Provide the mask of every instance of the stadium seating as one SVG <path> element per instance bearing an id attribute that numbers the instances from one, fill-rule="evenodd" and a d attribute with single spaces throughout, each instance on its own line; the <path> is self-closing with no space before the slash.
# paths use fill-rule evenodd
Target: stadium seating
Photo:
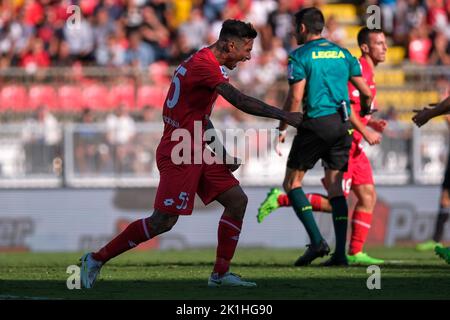
<path id="1" fill-rule="evenodd" d="M 83 107 L 87 107 L 94 110 L 103 111 L 110 110 L 112 106 L 109 99 L 109 91 L 107 87 L 103 85 L 97 84 L 90 84 L 92 85 L 87 85 L 83 88 L 82 95 L 82 101 Z"/>
<path id="2" fill-rule="evenodd" d="M 25 87 L 18 85 L 7 85 L 1 90 L 0 103 L 0 109 L 2 110 L 25 111 L 27 106 L 28 98 L 27 91 Z"/>
<path id="3" fill-rule="evenodd" d="M 357 23 L 358 19 L 356 8 L 353 4 L 326 4 L 321 7 L 322 11 L 326 21 L 332 14 L 336 18 L 338 22 L 345 23 Z"/>
<path id="4" fill-rule="evenodd" d="M 144 85 L 138 88 L 137 101 L 137 109 L 141 109 L 145 106 L 149 106 L 158 109 L 162 109 L 167 91 L 168 88 L 161 86 Z"/>
<path id="5" fill-rule="evenodd" d="M 82 91 L 80 87 L 73 85 L 64 85 L 58 88 L 58 93 L 60 108 L 61 110 L 69 112 L 76 112 L 82 109 L 83 106 L 82 101 Z"/>
<path id="6" fill-rule="evenodd" d="M 135 106 L 135 88 L 133 84 L 129 83 L 127 84 L 120 84 L 112 86 L 109 90 L 109 104 L 112 106 L 117 106 L 122 105 L 129 109 L 133 109 Z"/>
<path id="7" fill-rule="evenodd" d="M 34 85 L 29 88 L 28 95 L 29 99 L 27 107 L 29 109 L 34 110 L 41 106 L 47 106 L 51 110 L 55 111 L 60 109 L 59 105 L 58 96 L 54 87 L 49 85 Z"/>
<path id="8" fill-rule="evenodd" d="M 154 84 L 159 85 L 168 85 L 170 82 L 170 72 L 168 63 L 163 61 L 159 61 L 154 63 L 149 66 L 149 74 Z"/>

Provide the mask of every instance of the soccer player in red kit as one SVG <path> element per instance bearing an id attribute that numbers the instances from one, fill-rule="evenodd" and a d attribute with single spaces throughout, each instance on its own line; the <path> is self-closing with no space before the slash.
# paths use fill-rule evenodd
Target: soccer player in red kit
<path id="1" fill-rule="evenodd" d="M 349 82 L 348 86 L 349 94 L 352 104 L 351 121 L 355 129 L 349 156 L 348 171 L 343 174 L 343 190 L 346 197 L 353 191 L 357 198 L 357 202 L 352 217 L 352 234 L 347 259 L 350 264 L 382 264 L 383 260 L 371 257 L 363 251 L 363 246 L 366 240 L 371 225 L 372 215 L 376 201 L 376 194 L 371 166 L 361 144 L 363 138 L 371 145 L 380 143 L 382 133 L 387 123 L 383 120 L 374 119 L 370 115 L 363 117 L 359 116 L 361 108 L 358 90 Z M 374 78 L 374 69 L 377 65 L 385 60 L 387 46 L 384 33 L 378 29 L 369 29 L 365 27 L 358 32 L 358 42 L 362 55 L 359 59 L 363 76 L 370 88 L 374 98 L 376 93 Z M 277 188 L 273 188 L 259 208 L 257 217 L 259 223 L 273 211 L 280 207 L 291 205 L 288 196 Z M 326 196 L 318 194 L 305 194 L 312 205 L 313 211 L 331 213 L 331 206 Z M 367 130 L 367 126 L 376 131 Z"/>
<path id="2" fill-rule="evenodd" d="M 236 20 L 228 20 L 223 23 L 218 41 L 209 47 L 200 50 L 185 61 L 175 70 L 163 109 L 164 132 L 156 152 L 157 164 L 160 174 L 160 180 L 157 192 L 152 216 L 133 222 L 121 233 L 97 252 L 84 254 L 81 260 L 81 282 L 85 288 L 92 288 L 102 266 L 109 260 L 141 243 L 170 230 L 178 220 L 179 215 L 191 215 L 196 193 L 206 205 L 216 200 L 224 206 L 224 212 L 219 222 L 216 260 L 213 271 L 208 281 L 208 286 L 238 286 L 255 287 L 256 283 L 243 280 L 238 276 L 228 270 L 237 245 L 248 198 L 231 172 L 237 168 L 236 162 L 222 161 L 234 157 L 228 156 L 225 151 L 222 159 L 212 164 L 207 164 L 202 157 L 206 142 L 195 140 L 195 132 L 200 129 L 201 137 L 207 129 L 213 129 L 210 117 L 214 102 L 219 94 L 240 110 L 253 115 L 282 120 L 295 127 L 301 125 L 302 113 L 290 113 L 268 105 L 239 91 L 230 84 L 223 66 L 233 70 L 238 63 L 250 60 L 253 40 L 258 35 L 251 24 Z M 184 133 L 188 133 L 191 144 L 190 152 L 178 151 L 179 137 Z"/>

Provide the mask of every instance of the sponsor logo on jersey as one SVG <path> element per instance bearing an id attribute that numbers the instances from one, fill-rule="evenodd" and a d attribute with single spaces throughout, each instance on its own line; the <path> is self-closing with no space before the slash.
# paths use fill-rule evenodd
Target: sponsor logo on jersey
<path id="1" fill-rule="evenodd" d="M 338 59 L 345 58 L 345 55 L 342 50 L 339 50 L 339 52 L 335 51 L 313 51 L 312 54 L 312 59 Z"/>
<path id="2" fill-rule="evenodd" d="M 170 198 L 169 199 L 165 199 L 164 201 L 164 205 L 166 206 L 170 206 L 174 204 L 174 200 Z"/>

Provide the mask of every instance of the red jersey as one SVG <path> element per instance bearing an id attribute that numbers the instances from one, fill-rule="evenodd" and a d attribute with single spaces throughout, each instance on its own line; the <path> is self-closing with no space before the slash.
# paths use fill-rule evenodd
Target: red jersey
<path id="1" fill-rule="evenodd" d="M 194 54 L 177 67 L 174 73 L 170 87 L 164 103 L 163 110 L 164 131 L 157 152 L 162 155 L 170 156 L 174 146 L 180 143 L 180 141 L 171 141 L 172 133 L 179 128 L 186 129 L 191 134 L 191 146 L 194 146 L 194 126 L 195 122 L 201 126 L 201 132 L 199 132 L 202 136 L 209 119 L 215 101 L 218 95 L 215 89 L 217 85 L 229 81 L 224 68 L 220 65 L 212 52 L 209 48 L 203 48 Z M 201 147 L 203 150 L 204 142 Z"/>
<path id="2" fill-rule="evenodd" d="M 356 89 L 350 81 L 348 84 L 348 90 L 350 98 L 352 102 L 353 111 L 356 113 L 360 121 L 366 126 L 370 118 L 370 114 L 364 117 L 359 116 L 361 110 L 360 97 L 360 92 Z M 372 93 L 373 99 L 375 102 L 376 88 L 374 78 L 374 72 L 372 68 L 364 57 L 360 57 L 359 61 L 361 66 L 362 71 L 362 75 L 369 87 Z M 355 143 L 359 144 L 363 138 L 361 134 L 356 130 L 355 130 L 353 134 L 353 138 Z M 373 102 L 371 108 L 375 107 Z"/>

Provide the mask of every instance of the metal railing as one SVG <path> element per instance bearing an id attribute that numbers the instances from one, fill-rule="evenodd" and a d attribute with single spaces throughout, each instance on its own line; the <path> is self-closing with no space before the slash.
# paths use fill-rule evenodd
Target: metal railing
<path id="1" fill-rule="evenodd" d="M 47 127 L 34 123 L 0 125 L 0 188 L 29 188 L 38 187 L 47 188 L 70 187 L 143 187 L 158 186 L 159 174 L 155 159 L 155 152 L 161 137 L 162 123 L 137 123 L 131 132 L 114 132 L 104 124 L 79 124 L 73 123 Z M 364 146 L 372 165 L 376 183 L 384 185 L 426 184 L 439 184 L 445 169 L 448 151 L 449 135 L 446 125 L 442 123 L 432 123 L 419 130 L 409 124 L 391 121 L 379 146 Z M 236 143 L 247 143 L 244 155 L 236 154 L 245 161 L 235 174 L 244 186 L 263 186 L 280 185 L 284 176 L 286 162 L 294 132 L 290 132 L 288 141 L 282 146 L 283 157 L 276 156 L 270 130 L 276 125 L 273 121 L 231 125 L 219 122 L 214 125 L 220 130 L 230 129 L 235 126 Z M 305 184 L 320 185 L 323 170 L 319 162 L 306 176 Z M 253 129 L 252 135 L 247 135 L 248 129 Z M 230 151 L 230 141 L 225 142 Z"/>

